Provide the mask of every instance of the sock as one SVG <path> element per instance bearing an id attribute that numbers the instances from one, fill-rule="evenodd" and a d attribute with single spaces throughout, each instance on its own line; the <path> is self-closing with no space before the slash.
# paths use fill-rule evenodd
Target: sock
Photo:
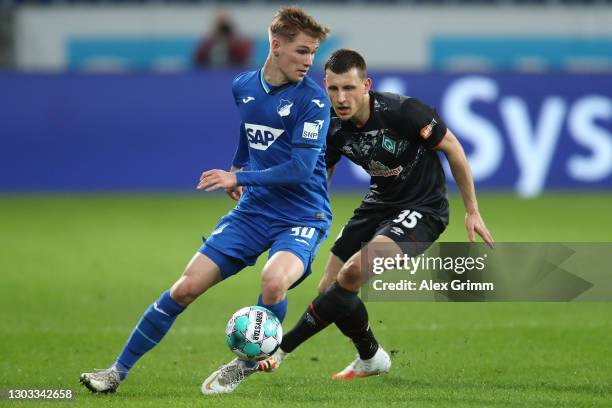
<path id="1" fill-rule="evenodd" d="M 260 293 L 257 305 L 264 307 L 274 313 L 281 323 L 283 322 L 287 312 L 288 300 L 287 296 L 279 302 L 275 304 L 268 305 L 263 303 L 262 295 Z"/>
<path id="2" fill-rule="evenodd" d="M 170 292 L 166 290 L 144 313 L 128 339 L 122 351 L 118 357 L 114 365 L 119 372 L 122 380 L 127 376 L 128 372 L 139 359 L 161 341 L 172 325 L 177 316 L 186 308 L 175 302 L 170 296 Z"/>
<path id="3" fill-rule="evenodd" d="M 378 344 L 369 325 L 367 311 L 363 302 L 359 298 L 359 304 L 351 313 L 336 320 L 335 324 L 343 334 L 351 339 L 357 349 L 359 355 L 362 360 L 367 360 L 372 358 L 378 350 Z"/>
<path id="4" fill-rule="evenodd" d="M 359 300 L 357 293 L 344 289 L 336 281 L 324 293 L 320 295 L 313 301 L 292 330 L 284 335 L 280 347 L 285 352 L 290 353 L 302 343 L 332 323 L 344 316 L 351 313 L 358 306 Z"/>

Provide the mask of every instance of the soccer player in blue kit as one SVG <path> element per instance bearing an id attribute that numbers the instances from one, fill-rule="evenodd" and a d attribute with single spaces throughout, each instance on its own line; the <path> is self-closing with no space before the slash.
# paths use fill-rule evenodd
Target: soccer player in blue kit
<path id="1" fill-rule="evenodd" d="M 287 309 L 286 292 L 310 273 L 310 267 L 320 243 L 326 238 L 331 216 L 326 180 L 325 144 L 330 118 L 329 102 L 325 91 L 306 76 L 320 44 L 330 31 L 298 7 L 282 7 L 275 15 L 269 29 L 270 52 L 262 69 L 241 74 L 234 79 L 232 90 L 241 118 L 238 147 L 229 172 L 216 169 L 203 172 L 197 188 L 208 192 L 223 189 L 239 203 L 231 212 L 222 218 L 171 289 L 163 293 L 144 313 L 115 362 L 110 368 L 80 375 L 80 381 L 93 392 L 114 392 L 140 358 L 162 340 L 179 314 L 191 303 L 213 285 L 255 263 L 259 255 L 269 249 L 269 258 L 262 271 L 261 293 L 258 304 L 269 309 L 282 321 Z M 207 378 L 202 385 L 203 394 L 231 392 L 241 380 L 257 370 L 257 364 L 234 359 Z"/>

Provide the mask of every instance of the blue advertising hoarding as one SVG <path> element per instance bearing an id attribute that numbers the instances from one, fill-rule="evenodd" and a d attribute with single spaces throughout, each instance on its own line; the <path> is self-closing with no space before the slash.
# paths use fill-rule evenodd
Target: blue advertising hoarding
<path id="1" fill-rule="evenodd" d="M 0 74 L 0 191 L 63 191 L 192 190 L 202 170 L 229 167 L 237 141 L 239 120 L 231 95 L 231 80 L 236 73 L 211 71 L 174 74 Z M 437 108 L 450 129 L 460 138 L 466 150 L 479 190 L 492 189 L 514 190 L 525 196 L 536 195 L 547 189 L 612 189 L 612 75 L 532 74 L 459 75 L 428 73 L 373 72 L 374 88 L 399 92 L 416 97 Z M 333 187 L 342 188 L 367 188 L 367 176 L 344 160 L 334 175 Z"/>

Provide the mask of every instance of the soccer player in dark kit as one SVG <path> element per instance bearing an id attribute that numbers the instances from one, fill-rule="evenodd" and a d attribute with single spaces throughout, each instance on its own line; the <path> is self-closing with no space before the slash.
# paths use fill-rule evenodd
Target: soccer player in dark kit
<path id="1" fill-rule="evenodd" d="M 489 246 L 494 247 L 494 241 L 479 212 L 472 175 L 463 148 L 433 108 L 414 98 L 371 90 L 371 80 L 367 78 L 366 63 L 360 54 L 352 50 L 340 49 L 331 56 L 325 66 L 325 85 L 334 110 L 327 137 L 326 160 L 329 180 L 337 163 L 343 155 L 366 170 L 371 176 L 370 190 L 333 245 L 324 276 L 319 285 L 320 294 L 309 306 L 294 328 L 284 336 L 279 350 L 270 358 L 260 364 L 260 370 L 270 371 L 278 367 L 281 361 L 302 343 L 333 322 L 356 346 L 359 356 L 341 372 L 333 375 L 333 379 L 349 379 L 385 373 L 391 369 L 391 359 L 377 342 L 368 323 L 368 313 L 358 294 L 361 285 L 368 281 L 369 275 L 362 267 L 362 242 L 375 249 L 384 246 L 385 256 L 400 254 L 416 256 L 422 253 L 437 239 L 447 226 L 449 217 L 445 175 L 437 152 L 441 151 L 445 155 L 462 196 L 466 211 L 465 222 L 469 240 L 474 241 L 476 232 Z"/>

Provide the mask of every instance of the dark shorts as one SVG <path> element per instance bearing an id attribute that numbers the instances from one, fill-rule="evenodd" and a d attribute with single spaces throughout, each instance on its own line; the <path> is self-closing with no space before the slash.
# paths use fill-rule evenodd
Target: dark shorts
<path id="1" fill-rule="evenodd" d="M 353 216 L 344 227 L 332 247 L 331 252 L 345 262 L 368 242 L 377 235 L 383 235 L 399 243 L 411 243 L 415 245 L 401 245 L 405 253 L 410 256 L 415 256 L 424 252 L 440 235 L 445 230 L 446 226 L 437 216 L 419 211 L 394 207 L 386 207 L 366 205 L 362 204 L 355 211 Z"/>

